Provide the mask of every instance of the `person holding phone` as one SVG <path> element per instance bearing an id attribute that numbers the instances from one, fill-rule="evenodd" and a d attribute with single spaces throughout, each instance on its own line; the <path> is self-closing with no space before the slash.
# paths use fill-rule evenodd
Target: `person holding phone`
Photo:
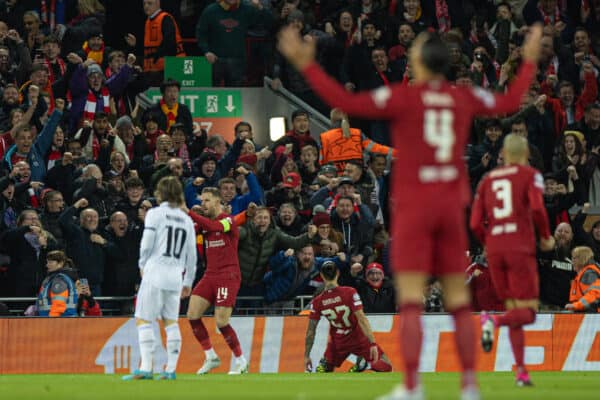
<path id="1" fill-rule="evenodd" d="M 88 280 L 85 278 L 81 278 L 75 282 L 76 290 L 78 296 L 77 307 L 77 312 L 80 317 L 89 316 L 102 316 L 102 312 L 99 303 L 95 301 L 92 295 Z"/>

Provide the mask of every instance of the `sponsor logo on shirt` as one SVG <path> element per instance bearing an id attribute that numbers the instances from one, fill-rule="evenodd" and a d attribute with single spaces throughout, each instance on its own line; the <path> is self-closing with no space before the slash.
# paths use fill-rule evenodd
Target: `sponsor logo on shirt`
<path id="1" fill-rule="evenodd" d="M 208 248 L 219 247 L 224 247 L 225 245 L 225 241 L 221 239 L 220 240 L 208 241 L 207 242 L 207 246 Z"/>

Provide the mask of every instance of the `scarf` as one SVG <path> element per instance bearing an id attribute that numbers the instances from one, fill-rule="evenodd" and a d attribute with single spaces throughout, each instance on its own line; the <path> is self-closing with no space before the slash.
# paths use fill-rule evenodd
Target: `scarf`
<path id="1" fill-rule="evenodd" d="M 93 121 L 94 119 L 97 108 L 97 97 L 91 89 L 89 89 L 83 113 L 83 120 Z M 103 105 L 103 110 L 106 114 L 110 114 L 110 94 L 108 88 L 105 86 L 101 86 L 100 93 L 102 97 Z"/>
<path id="2" fill-rule="evenodd" d="M 56 82 L 60 77 L 64 76 L 66 70 L 66 66 L 64 61 L 61 58 L 57 57 L 56 59 L 56 63 L 58 66 L 60 70 L 60 76 L 56 76 L 55 71 L 54 73 L 53 63 L 47 58 L 45 58 L 43 62 L 46 67 L 47 70 L 49 75 L 49 82 L 52 83 Z"/>
<path id="3" fill-rule="evenodd" d="M 54 31 L 56 24 L 56 0 L 41 0 L 41 18 L 43 23 L 49 26 L 51 31 Z M 50 3 L 50 12 L 48 15 L 48 3 Z"/>
<path id="4" fill-rule="evenodd" d="M 555 24 L 561 21 L 560 15 L 560 11 L 558 5 L 555 8 L 554 15 L 550 15 L 545 13 L 541 6 L 542 5 L 538 5 L 538 9 L 543 19 L 543 22 L 545 26 L 551 24 Z"/>
<path id="5" fill-rule="evenodd" d="M 184 143 L 183 143 L 178 151 L 178 156 L 183 162 L 186 167 L 190 170 L 191 170 L 191 164 L 190 162 L 188 149 L 186 144 Z"/>
<path id="6" fill-rule="evenodd" d="M 390 83 L 384 72 L 385 71 L 381 71 L 377 70 L 378 75 L 379 75 L 383 82 L 384 86 L 389 86 L 390 84 Z"/>
<path id="7" fill-rule="evenodd" d="M 87 57 L 93 59 L 97 64 L 102 65 L 105 46 L 104 43 L 102 45 L 100 49 L 96 51 L 91 49 L 88 44 L 88 41 L 85 41 L 82 47 Z"/>
<path id="8" fill-rule="evenodd" d="M 436 0 L 435 3 L 436 13 L 436 17 L 438 22 L 439 32 L 448 32 L 451 28 L 451 21 L 449 15 L 448 6 L 446 0 Z"/>
<path id="9" fill-rule="evenodd" d="M 166 130 L 169 131 L 171 127 L 176 121 L 178 114 L 178 108 L 179 104 L 177 103 L 172 107 L 174 108 L 169 108 L 165 101 L 162 98 L 160 101 L 160 105 L 162 112 L 166 115 L 167 119 L 167 125 Z"/>

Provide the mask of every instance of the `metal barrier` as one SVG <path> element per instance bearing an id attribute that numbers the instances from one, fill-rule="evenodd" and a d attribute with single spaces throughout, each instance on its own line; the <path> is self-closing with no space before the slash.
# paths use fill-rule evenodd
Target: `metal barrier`
<path id="1" fill-rule="evenodd" d="M 297 314 L 306 308 L 312 299 L 310 295 L 298 296 L 290 300 L 290 304 L 281 306 L 264 304 L 264 298 L 260 296 L 241 296 L 237 298 L 237 303 L 234 311 L 234 315 L 293 315 Z M 103 315 L 132 315 L 134 296 L 101 296 L 93 298 L 100 304 Z M 37 297 L 7 297 L 0 298 L 0 302 L 8 304 L 11 316 L 22 316 L 28 306 L 36 304 Z M 123 314 L 124 304 L 130 306 L 130 312 Z M 184 300 L 182 308 L 186 308 L 186 302 Z M 210 311 L 207 315 L 211 314 Z"/>

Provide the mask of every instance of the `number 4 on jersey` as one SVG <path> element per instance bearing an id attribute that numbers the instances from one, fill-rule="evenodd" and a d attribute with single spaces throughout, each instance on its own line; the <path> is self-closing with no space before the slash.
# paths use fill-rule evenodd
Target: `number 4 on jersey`
<path id="1" fill-rule="evenodd" d="M 452 157 L 453 147 L 455 143 L 455 134 L 453 129 L 454 115 L 451 110 L 443 109 L 445 110 L 426 110 L 424 116 L 424 139 L 427 144 L 435 148 L 435 160 L 440 163 L 446 163 L 452 161 Z"/>

